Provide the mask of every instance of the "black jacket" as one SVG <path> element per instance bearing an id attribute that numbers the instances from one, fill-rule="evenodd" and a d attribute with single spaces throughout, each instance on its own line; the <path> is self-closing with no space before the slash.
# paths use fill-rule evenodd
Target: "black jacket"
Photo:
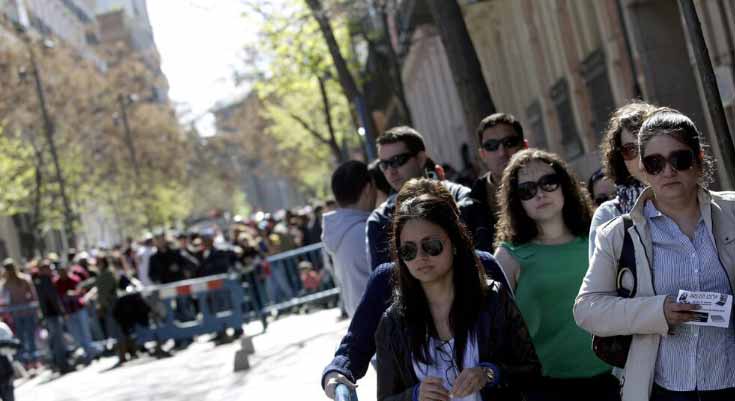
<path id="1" fill-rule="evenodd" d="M 485 306 L 480 313 L 476 328 L 479 361 L 496 365 L 499 369 L 499 383 L 492 387 L 487 386 L 481 392 L 483 401 L 498 400 L 521 400 L 521 390 L 535 382 L 541 375 L 541 365 L 536 354 L 523 318 L 508 291 L 502 289 L 499 283 L 490 281 Z M 420 384 L 414 372 L 409 345 L 408 333 L 398 308 L 391 306 L 385 313 L 378 327 L 375 337 L 377 349 L 378 401 L 412 401 L 414 387 Z"/>
<path id="2" fill-rule="evenodd" d="M 182 280 L 185 279 L 184 272 L 184 265 L 181 256 L 177 250 L 170 248 L 166 248 L 164 249 L 160 249 L 151 256 L 149 264 L 149 278 L 155 283 L 160 284 L 164 284 Z"/>
<path id="3" fill-rule="evenodd" d="M 198 276 L 201 277 L 227 273 L 229 272 L 231 268 L 234 268 L 238 258 L 234 251 L 227 249 L 211 248 L 209 254 L 205 258 L 203 252 L 197 255 L 200 261 L 200 267 L 198 272 Z"/>
<path id="4" fill-rule="evenodd" d="M 473 185 L 469 197 L 473 200 L 461 209 L 462 219 L 467 225 L 471 233 L 476 249 L 490 252 L 494 252 L 493 245 L 495 232 L 497 205 L 491 205 L 488 201 L 488 193 L 489 187 L 486 174 L 477 179 Z"/>

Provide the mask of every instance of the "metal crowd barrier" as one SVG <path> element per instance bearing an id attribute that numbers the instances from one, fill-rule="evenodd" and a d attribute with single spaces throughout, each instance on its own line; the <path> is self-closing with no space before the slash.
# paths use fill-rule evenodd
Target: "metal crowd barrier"
<path id="1" fill-rule="evenodd" d="M 149 327 L 136 326 L 136 340 L 140 343 L 153 340 L 162 341 L 170 339 L 190 339 L 197 335 L 221 332 L 229 328 L 240 330 L 245 322 L 244 304 L 253 309 L 252 294 L 246 294 L 237 274 L 222 274 L 161 285 L 146 287 L 140 293 L 154 312 Z"/>
<path id="2" fill-rule="evenodd" d="M 342 384 L 337 384 L 335 391 L 335 401 L 358 401 L 358 399 L 355 390 L 350 388 L 346 385 Z"/>
<path id="3" fill-rule="evenodd" d="M 270 292 L 275 292 L 275 299 L 271 299 L 271 305 L 264 307 L 264 314 L 277 313 L 301 305 L 326 301 L 338 298 L 339 294 L 339 288 L 335 288 L 334 282 L 331 278 L 331 272 L 326 272 L 324 264 L 322 243 L 317 243 L 267 257 L 271 270 L 271 287 L 276 289 Z M 298 270 L 298 264 L 303 261 L 307 261 L 324 274 L 328 274 L 330 278 L 326 280 L 326 286 L 317 292 L 305 293 Z"/>

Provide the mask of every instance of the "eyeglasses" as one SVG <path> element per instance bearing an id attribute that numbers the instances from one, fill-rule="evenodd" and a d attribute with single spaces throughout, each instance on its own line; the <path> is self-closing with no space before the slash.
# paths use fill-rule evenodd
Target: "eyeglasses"
<path id="1" fill-rule="evenodd" d="M 678 150 L 670 153 L 668 157 L 658 154 L 654 154 L 643 157 L 642 161 L 644 168 L 649 175 L 658 175 L 663 171 L 667 163 L 671 165 L 672 168 L 678 171 L 684 171 L 690 169 L 694 163 L 694 152 L 690 150 Z"/>
<path id="2" fill-rule="evenodd" d="M 505 149 L 514 148 L 520 146 L 522 140 L 521 136 L 517 135 L 513 135 L 499 139 L 489 139 L 481 144 L 482 148 L 488 152 L 492 152 L 497 150 L 502 143 Z"/>
<path id="3" fill-rule="evenodd" d="M 518 184 L 518 195 L 521 200 L 527 201 L 536 196 L 539 188 L 548 193 L 556 191 L 559 187 L 561 183 L 560 177 L 556 173 L 552 174 L 548 174 L 540 177 L 538 181 L 529 181 Z"/>
<path id="4" fill-rule="evenodd" d="M 445 378 L 448 385 L 453 386 L 454 382 L 458 376 L 459 373 L 454 359 L 454 348 L 451 342 L 447 341 L 446 342 L 442 341 L 440 345 L 435 347 L 436 350 L 439 357 L 444 363 L 447 367 L 445 371 Z M 445 344 L 447 346 L 448 350 L 444 348 Z"/>
<path id="5" fill-rule="evenodd" d="M 444 248 L 443 243 L 440 239 L 425 239 L 420 242 L 421 248 L 425 254 L 434 257 L 442 254 Z M 398 252 L 401 259 L 405 262 L 409 262 L 415 259 L 418 254 L 418 247 L 416 243 L 408 241 L 401 244 Z"/>
<path id="6" fill-rule="evenodd" d="M 596 205 L 599 206 L 603 203 L 613 198 L 612 197 L 612 196 L 608 194 L 601 194 L 594 198 L 594 200 L 593 200 Z"/>
<path id="7" fill-rule="evenodd" d="M 624 160 L 630 161 L 638 157 L 638 145 L 635 143 L 626 143 L 620 147 L 621 154 Z"/>
<path id="8" fill-rule="evenodd" d="M 417 154 L 411 152 L 408 152 L 395 155 L 386 160 L 381 159 L 378 163 L 378 165 L 381 171 L 385 171 L 389 168 L 397 169 L 405 164 L 409 160 Z"/>

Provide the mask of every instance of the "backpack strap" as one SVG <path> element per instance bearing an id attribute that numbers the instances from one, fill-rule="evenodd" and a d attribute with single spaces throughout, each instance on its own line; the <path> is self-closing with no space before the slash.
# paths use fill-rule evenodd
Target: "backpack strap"
<path id="1" fill-rule="evenodd" d="M 623 245 L 618 263 L 616 286 L 617 291 L 619 296 L 626 298 L 631 298 L 635 296 L 637 287 L 636 262 L 635 251 L 632 239 L 629 233 L 629 229 L 633 226 L 633 221 L 629 214 L 622 215 L 624 226 L 624 236 Z M 631 276 L 633 280 L 633 286 L 630 290 L 622 287 L 623 278 Z"/>

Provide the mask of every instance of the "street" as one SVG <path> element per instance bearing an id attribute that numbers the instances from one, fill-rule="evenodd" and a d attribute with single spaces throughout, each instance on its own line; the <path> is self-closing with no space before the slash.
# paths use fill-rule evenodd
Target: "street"
<path id="1" fill-rule="evenodd" d="M 16 389 L 16 399 L 20 401 L 65 401 L 88 400 L 102 401 L 153 400 L 159 401 L 176 400 L 208 401 L 213 400 L 278 400 L 297 399 L 301 401 L 326 400 L 319 383 L 322 370 L 331 358 L 338 342 L 349 324 L 348 320 L 337 321 L 339 310 L 331 309 L 308 314 L 287 316 L 270 324 L 267 333 L 260 335 L 261 325 L 255 322 L 245 327 L 246 335 L 252 335 L 256 353 L 249 358 L 251 367 L 248 371 L 233 372 L 234 353 L 240 348 L 239 341 L 217 347 L 204 336 L 187 349 L 176 353 L 173 357 L 158 360 L 145 356 L 131 362 L 120 368 L 110 369 L 115 363 L 116 357 L 103 358 L 84 369 L 52 380 L 48 374 L 43 374 Z M 375 399 L 376 375 L 371 368 L 358 387 L 358 398 L 362 400 Z"/>

